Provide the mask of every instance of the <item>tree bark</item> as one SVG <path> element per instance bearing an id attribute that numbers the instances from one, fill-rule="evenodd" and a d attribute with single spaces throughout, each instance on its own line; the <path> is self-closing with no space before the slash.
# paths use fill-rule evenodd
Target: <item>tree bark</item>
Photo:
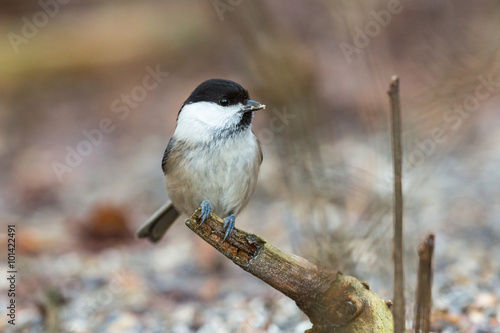
<path id="1" fill-rule="evenodd" d="M 389 308 L 390 302 L 386 302 L 374 293 L 366 282 L 361 282 L 353 277 L 347 276 L 337 271 L 318 266 L 299 256 L 282 251 L 258 236 L 235 228 L 232 234 L 227 240 L 223 241 L 225 231 L 223 227 L 223 221 L 213 214 L 201 225 L 199 217 L 199 209 L 185 223 L 189 228 L 224 255 L 246 271 L 257 277 L 295 301 L 297 305 L 309 318 L 314 326 L 308 333 L 330 332 L 335 333 L 364 333 L 393 332 L 393 321 L 392 314 Z"/>

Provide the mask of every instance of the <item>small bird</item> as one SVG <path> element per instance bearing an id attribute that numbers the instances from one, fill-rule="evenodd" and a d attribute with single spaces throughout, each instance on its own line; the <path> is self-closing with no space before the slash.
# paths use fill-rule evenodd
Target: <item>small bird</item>
<path id="1" fill-rule="evenodd" d="M 201 206 L 201 223 L 205 222 L 211 212 L 224 218 L 225 240 L 231 235 L 235 224 L 235 218 L 248 203 L 255 189 L 259 170 L 263 157 L 260 143 L 251 130 L 251 126 L 255 111 L 265 109 L 265 105 L 249 99 L 249 93 L 239 84 L 230 80 L 218 79 L 210 79 L 200 84 L 184 103 L 179 112 L 175 131 L 166 148 L 162 162 L 162 167 L 166 180 L 166 186 L 171 202 L 167 202 L 140 227 L 137 233 L 138 238 L 147 238 L 154 243 L 158 242 L 181 213 L 189 216 Z"/>

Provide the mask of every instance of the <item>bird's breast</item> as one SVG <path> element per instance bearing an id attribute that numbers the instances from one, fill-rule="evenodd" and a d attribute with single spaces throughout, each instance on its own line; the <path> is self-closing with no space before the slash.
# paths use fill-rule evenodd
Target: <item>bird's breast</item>
<path id="1" fill-rule="evenodd" d="M 201 202 L 206 200 L 211 204 L 212 210 L 215 214 L 223 218 L 231 214 L 237 214 L 248 202 L 255 188 L 260 164 L 260 151 L 257 140 L 251 131 L 230 139 L 214 141 L 213 144 L 190 144 L 178 142 L 170 153 L 168 165 L 166 172 L 166 182 L 168 193 L 175 207 L 187 215 L 191 215 L 199 206 Z"/>

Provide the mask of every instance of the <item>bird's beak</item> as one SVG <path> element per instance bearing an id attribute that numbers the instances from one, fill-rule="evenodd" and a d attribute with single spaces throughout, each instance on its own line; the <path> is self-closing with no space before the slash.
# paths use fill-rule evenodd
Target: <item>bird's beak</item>
<path id="1" fill-rule="evenodd" d="M 242 107 L 241 112 L 251 112 L 263 109 L 265 109 L 266 106 L 259 103 L 259 102 L 251 100 L 247 100 L 247 102 L 243 108 Z"/>

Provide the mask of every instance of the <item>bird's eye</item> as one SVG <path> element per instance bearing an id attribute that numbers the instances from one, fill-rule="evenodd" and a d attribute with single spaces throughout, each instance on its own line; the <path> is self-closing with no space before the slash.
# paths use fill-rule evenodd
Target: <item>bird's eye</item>
<path id="1" fill-rule="evenodd" d="M 224 107 L 229 105 L 229 100 L 226 98 L 221 98 L 219 101 L 219 103 L 221 106 L 225 106 Z"/>

